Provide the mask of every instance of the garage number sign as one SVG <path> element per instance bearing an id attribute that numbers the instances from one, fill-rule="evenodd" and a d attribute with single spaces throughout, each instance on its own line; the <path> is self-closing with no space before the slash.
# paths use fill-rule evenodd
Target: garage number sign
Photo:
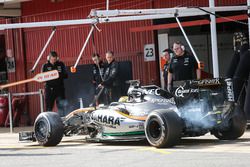
<path id="1" fill-rule="evenodd" d="M 144 61 L 155 61 L 155 45 L 153 44 L 148 44 L 144 45 Z"/>
<path id="2" fill-rule="evenodd" d="M 8 73 L 15 72 L 15 61 L 14 57 L 7 57 L 6 60 L 7 69 Z"/>

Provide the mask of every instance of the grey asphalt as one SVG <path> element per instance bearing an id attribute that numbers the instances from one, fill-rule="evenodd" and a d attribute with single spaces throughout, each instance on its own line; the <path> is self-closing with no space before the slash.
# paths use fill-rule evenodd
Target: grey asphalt
<path id="1" fill-rule="evenodd" d="M 18 142 L 18 131 L 23 130 L 29 130 L 32 128 L 28 127 L 29 128 L 20 128 L 14 129 L 14 133 L 9 133 L 7 128 L 0 128 L 0 167 L 34 167 L 38 166 L 55 167 L 70 167 L 74 166 L 93 167 L 101 166 L 116 167 L 140 167 L 155 167 L 162 166 L 179 167 L 183 166 L 188 167 L 204 166 L 202 167 L 221 166 L 239 166 L 241 167 L 250 165 L 250 132 L 248 129 L 240 139 L 233 141 L 220 141 L 211 135 L 208 134 L 201 137 L 185 138 L 181 140 L 180 144 L 173 148 L 157 149 L 150 146 L 145 142 L 100 143 L 86 142 L 83 136 L 64 137 L 62 142 L 57 147 L 41 147 L 35 142 Z"/>

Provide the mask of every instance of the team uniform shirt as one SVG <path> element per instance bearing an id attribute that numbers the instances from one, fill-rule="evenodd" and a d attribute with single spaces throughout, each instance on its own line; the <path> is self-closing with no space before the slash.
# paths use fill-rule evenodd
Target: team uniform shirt
<path id="1" fill-rule="evenodd" d="M 55 88 L 64 88 L 64 84 L 63 80 L 68 77 L 64 63 L 60 61 L 56 61 L 54 65 L 49 62 L 43 65 L 42 70 L 42 72 L 52 71 L 53 70 L 57 70 L 59 74 L 59 78 L 54 80 L 48 81 L 46 83 L 46 87 Z"/>
<path id="2" fill-rule="evenodd" d="M 106 66 L 104 76 L 104 81 L 102 83 L 105 87 L 109 87 L 110 88 L 116 86 L 120 85 L 119 84 L 119 81 L 118 77 L 119 79 L 118 72 L 119 66 L 118 62 L 117 62 L 113 60 L 111 63 Z"/>
<path id="3" fill-rule="evenodd" d="M 169 66 L 169 72 L 172 73 L 173 77 L 173 81 L 183 80 L 187 80 L 196 79 L 196 70 L 198 67 L 198 65 L 194 57 L 190 55 L 186 52 L 185 52 L 183 56 L 178 56 L 180 57 L 175 56 L 174 59 L 173 57 Z"/>
<path id="4" fill-rule="evenodd" d="M 102 85 L 104 85 L 104 93 L 106 97 L 106 104 L 110 104 L 111 102 L 118 101 L 119 97 L 120 99 L 121 90 L 120 92 L 119 71 L 119 66 L 118 62 L 117 62 L 113 60 L 109 65 L 108 63 L 106 67 L 105 65 L 104 82 L 103 80 Z"/>
<path id="5" fill-rule="evenodd" d="M 165 85 L 169 84 L 168 83 L 167 80 L 168 82 L 168 75 L 169 65 L 170 65 L 167 61 L 165 65 L 164 63 L 163 70 L 163 74 Z"/>

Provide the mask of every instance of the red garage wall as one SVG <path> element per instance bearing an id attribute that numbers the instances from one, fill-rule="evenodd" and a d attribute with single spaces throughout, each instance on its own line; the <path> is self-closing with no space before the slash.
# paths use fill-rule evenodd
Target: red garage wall
<path id="1" fill-rule="evenodd" d="M 141 80 L 143 84 L 149 84 L 153 82 L 158 83 L 159 81 L 158 62 L 144 62 L 143 57 L 143 45 L 149 43 L 155 43 L 153 32 L 144 32 L 132 33 L 129 31 L 131 27 L 139 27 L 151 25 L 151 21 L 139 21 L 137 22 L 110 23 L 97 26 L 103 31 L 99 32 L 95 32 L 95 41 L 98 52 L 103 56 L 107 50 L 114 50 L 118 60 L 131 60 L 133 69 L 133 78 Z M 96 8 L 100 8 L 104 9 L 106 4 L 106 0 L 94 0 L 90 1 L 84 0 L 64 0 L 61 2 L 52 3 L 51 0 L 32 0 L 32 1 L 22 3 L 22 18 L 15 20 L 9 20 L 9 22 L 32 22 L 56 20 L 82 19 L 87 17 L 91 9 Z M 10 48 L 13 49 L 17 65 L 16 74 L 9 74 L 10 82 L 16 81 L 25 78 L 29 78 L 34 76 L 29 71 L 32 67 L 36 59 L 48 38 L 51 32 L 51 28 L 35 28 L 33 29 L 11 30 L 5 31 L 6 37 L 6 49 Z M 35 72 L 36 73 L 40 71 L 41 66 L 46 60 L 45 58 L 50 50 L 55 50 L 59 52 L 60 57 L 68 66 L 72 66 L 75 62 L 82 46 L 87 36 L 90 26 L 66 26 L 64 27 L 58 27 L 55 35 L 46 51 Z M 178 0 L 175 1 L 171 0 L 129 0 L 125 1 L 121 0 L 110 0 L 110 9 L 124 9 L 147 8 L 156 8 L 182 6 L 208 6 L 208 0 L 192 0 L 194 1 Z M 38 97 L 29 97 L 29 111 L 33 122 L 40 110 Z M 15 92 L 20 91 L 37 91 L 39 88 L 43 88 L 43 84 L 33 83 L 29 83 L 26 90 L 25 90 L 26 86 L 20 86 L 10 89 Z M 87 64 L 92 63 L 90 59 L 93 49 L 91 41 L 87 46 L 87 47 L 79 64 Z M 246 4 L 245 0 L 218 0 L 216 5 Z"/>
<path id="2" fill-rule="evenodd" d="M 133 78 L 141 80 L 143 84 L 153 83 L 151 81 L 158 82 L 157 62 L 144 63 L 143 58 L 143 50 L 144 44 L 150 43 L 154 43 L 153 38 L 153 32 L 133 33 L 129 31 L 131 27 L 151 25 L 151 21 L 139 21 L 141 22 L 113 23 L 98 25 L 101 30 L 101 32 L 96 31 L 94 34 L 96 47 L 99 53 L 103 56 L 107 50 L 113 50 L 115 53 L 119 61 L 126 60 L 132 60 Z M 102 0 L 87 1 L 73 0 L 75 1 L 64 0 L 64 2 L 55 3 L 51 3 L 50 0 L 34 0 L 30 2 L 23 3 L 22 8 L 22 22 L 57 20 L 81 19 L 87 17 L 91 9 L 105 7 L 105 2 Z M 36 70 L 35 73 L 39 72 L 42 64 L 46 61 L 45 58 L 50 50 L 57 50 L 61 59 L 69 66 L 73 66 L 90 29 L 90 26 L 85 25 L 83 26 L 72 26 L 58 27 L 56 33 L 51 42 Z M 24 29 L 23 32 L 26 60 L 27 62 L 27 76 L 32 78 L 33 74 L 29 73 L 28 70 L 32 68 L 36 59 L 45 43 L 51 32 L 51 28 L 36 28 L 34 29 Z M 118 8 L 118 9 L 131 7 L 138 8 L 151 8 L 151 3 L 143 1 L 134 1 L 130 0 L 125 2 L 121 1 L 117 1 L 114 3 L 110 2 L 110 8 L 113 9 Z M 87 64 L 92 63 L 90 59 L 93 52 L 93 46 L 91 40 L 87 46 L 86 50 L 84 52 L 79 64 Z M 33 120 L 37 115 L 39 111 L 39 101 L 38 97 L 32 97 L 29 104 L 30 111 L 30 115 Z M 42 84 L 34 83 L 30 83 L 28 86 L 28 91 L 36 91 L 44 86 Z"/>

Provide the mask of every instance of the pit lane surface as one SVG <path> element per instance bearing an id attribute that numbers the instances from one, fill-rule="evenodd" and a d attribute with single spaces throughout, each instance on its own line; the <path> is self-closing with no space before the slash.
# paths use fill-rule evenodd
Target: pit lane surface
<path id="1" fill-rule="evenodd" d="M 124 166 L 129 167 L 134 167 L 139 166 L 148 167 L 167 166 L 174 167 L 187 166 L 185 167 L 200 166 L 208 167 L 215 166 L 239 166 L 241 167 L 250 165 L 250 131 L 248 130 L 240 139 L 233 141 L 220 141 L 211 135 L 207 135 L 200 137 L 182 139 L 180 144 L 173 148 L 161 149 L 157 149 L 150 146 L 145 142 L 138 142 L 100 143 L 86 142 L 83 136 L 64 137 L 62 142 L 57 147 L 41 147 L 35 142 L 18 142 L 18 133 L 0 133 L 0 167 L 34 167 L 38 166 L 55 167 L 70 167 L 74 166 L 87 167 L 96 167 L 100 166 L 105 167 L 120 167 Z"/>

